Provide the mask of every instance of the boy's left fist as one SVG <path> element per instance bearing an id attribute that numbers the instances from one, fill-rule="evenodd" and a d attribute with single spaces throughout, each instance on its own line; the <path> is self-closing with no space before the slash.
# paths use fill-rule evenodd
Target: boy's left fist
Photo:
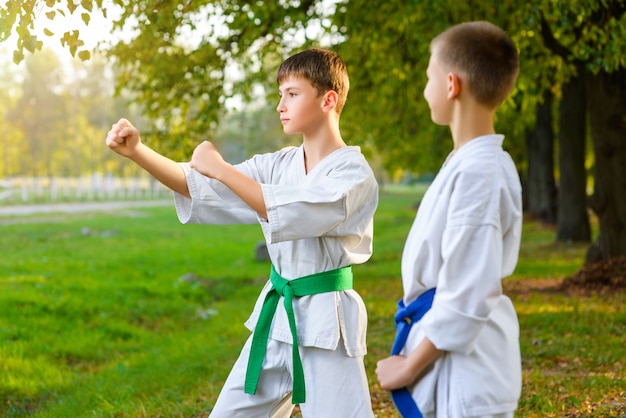
<path id="1" fill-rule="evenodd" d="M 190 167 L 202 174 L 208 177 L 214 178 L 218 178 L 222 168 L 226 163 L 217 149 L 210 141 L 204 141 L 196 147 L 193 153 L 190 163 Z"/>

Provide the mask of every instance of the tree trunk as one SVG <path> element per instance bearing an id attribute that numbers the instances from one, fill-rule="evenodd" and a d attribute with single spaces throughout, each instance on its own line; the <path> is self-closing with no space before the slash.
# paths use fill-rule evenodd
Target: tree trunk
<path id="1" fill-rule="evenodd" d="M 626 255 L 626 69 L 622 68 L 612 73 L 601 72 L 588 77 L 588 100 L 591 131 L 595 156 L 595 176 L 594 193 L 590 200 L 590 206 L 599 218 L 599 235 L 596 241 L 587 251 L 587 263 L 607 260 L 612 257 Z"/>
<path id="2" fill-rule="evenodd" d="M 554 175 L 554 134 L 552 126 L 552 108 L 553 98 L 552 93 L 546 90 L 543 96 L 543 103 L 537 104 L 537 117 L 534 129 L 527 132 L 526 138 L 528 154 L 527 195 L 528 206 L 526 210 L 530 215 L 541 220 L 542 222 L 552 224 L 556 223 L 556 189 Z"/>
<path id="3" fill-rule="evenodd" d="M 584 84 L 585 70 L 580 65 L 578 77 L 572 79 L 563 86 L 563 94 L 559 109 L 559 132 L 558 136 L 559 144 L 559 182 L 557 228 L 557 241 L 566 242 L 591 242 L 591 235 L 587 205 L 585 157 L 586 123 L 587 118 L 586 109 L 585 82 Z"/>

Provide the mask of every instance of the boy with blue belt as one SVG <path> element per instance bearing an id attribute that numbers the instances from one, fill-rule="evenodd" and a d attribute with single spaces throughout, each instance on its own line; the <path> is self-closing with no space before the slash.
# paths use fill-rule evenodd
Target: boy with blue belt
<path id="1" fill-rule="evenodd" d="M 106 142 L 111 149 L 134 161 L 175 192 L 175 203 L 178 216 L 182 223 L 260 223 L 272 263 L 270 275 L 246 324 L 252 332 L 224 385 L 210 416 L 216 418 L 289 417 L 294 404 L 299 404 L 303 417 L 373 417 L 364 363 L 367 314 L 361 297 L 353 290 L 351 265 L 366 262 L 372 254 L 373 216 L 378 202 L 378 186 L 372 171 L 358 147 L 345 145 L 339 130 L 339 118 L 348 93 L 349 81 L 345 63 L 333 52 L 321 49 L 310 49 L 289 57 L 280 65 L 277 76 L 280 98 L 277 109 L 286 134 L 303 134 L 303 145 L 256 156 L 234 166 L 226 163 L 211 142 L 204 142 L 196 148 L 190 162 L 179 164 L 153 151 L 140 141 L 138 130 L 123 118 L 109 130 Z"/>
<path id="2" fill-rule="evenodd" d="M 424 95 L 429 105 L 433 122 L 451 127 L 454 148 L 424 196 L 403 250 L 401 271 L 404 291 L 396 316 L 397 334 L 391 357 L 378 362 L 376 372 L 382 387 L 391 391 L 394 402 L 404 417 L 449 418 L 512 418 L 521 392 L 521 367 L 518 320 L 512 302 L 502 292 L 501 280 L 512 273 L 517 262 L 521 236 L 522 218 L 521 184 L 514 163 L 502 147 L 504 137 L 494 131 L 494 114 L 513 89 L 519 69 L 517 48 L 507 34 L 499 28 L 487 22 L 468 22 L 449 28 L 432 41 Z"/>

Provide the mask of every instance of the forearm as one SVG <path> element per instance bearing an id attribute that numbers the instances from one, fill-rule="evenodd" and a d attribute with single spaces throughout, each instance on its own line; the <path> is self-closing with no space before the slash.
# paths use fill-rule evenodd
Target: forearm
<path id="1" fill-rule="evenodd" d="M 149 173 L 156 179 L 164 185 L 174 191 L 186 197 L 190 197 L 189 191 L 184 171 L 180 165 L 172 160 L 161 155 L 147 146 L 141 143 L 129 158 Z"/>
<path id="2" fill-rule="evenodd" d="M 377 363 L 376 373 L 379 379 L 382 388 L 388 390 L 393 390 L 405 387 L 416 382 L 432 363 L 443 354 L 443 351 L 437 349 L 429 339 L 425 338 L 408 356 L 395 355 L 382 360 Z"/>
<path id="3" fill-rule="evenodd" d="M 422 342 L 407 356 L 407 365 L 412 376 L 414 376 L 414 380 L 418 378 L 422 373 L 444 353 L 444 351 L 437 349 L 433 343 L 425 336 Z"/>
<path id="4" fill-rule="evenodd" d="M 239 171 L 230 165 L 226 165 L 220 174 L 216 179 L 225 185 L 237 195 L 262 217 L 267 218 L 267 212 L 265 202 L 260 184 Z"/>

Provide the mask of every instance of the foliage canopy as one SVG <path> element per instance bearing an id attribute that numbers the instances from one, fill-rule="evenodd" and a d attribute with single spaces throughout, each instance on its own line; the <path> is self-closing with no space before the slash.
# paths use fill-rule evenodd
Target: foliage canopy
<path id="1" fill-rule="evenodd" d="M 432 2 L 391 0 L 374 4 L 369 1 L 288 0 L 270 1 L 183 0 L 166 2 L 160 0 L 104 2 L 100 0 L 10 0 L 0 11 L 0 41 L 7 40 L 13 31 L 18 35 L 13 61 L 21 62 L 25 51 L 36 52 L 43 44 L 35 29 L 38 16 L 47 22 L 69 14 L 80 15 L 84 24 L 90 24 L 90 17 L 98 10 L 113 26 L 113 32 L 128 34 L 124 39 L 100 45 L 115 65 L 118 78 L 118 92 L 124 89 L 134 92 L 146 115 L 155 122 L 156 143 L 176 157 L 187 155 L 199 140 L 211 138 L 228 98 L 237 95 L 250 101 L 259 85 L 271 92 L 274 72 L 279 63 L 294 50 L 311 45 L 331 46 L 339 51 L 349 67 L 352 87 L 344 118 L 344 130 L 350 140 L 382 155 L 387 168 L 405 167 L 418 171 L 435 171 L 450 146 L 448 131 L 430 123 L 428 109 L 422 97 L 431 38 L 450 25 L 466 20 L 489 20 L 507 30 L 519 46 L 522 70 L 516 91 L 498 115 L 498 123 L 507 134 L 510 151 L 523 163 L 523 132 L 534 123 L 536 103 L 542 100 L 542 93 L 547 87 L 559 96 L 561 84 L 576 73 L 576 64 L 581 63 L 592 71 L 612 71 L 625 66 L 626 48 L 625 0 L 580 0 L 564 2 L 547 0 L 485 2 L 442 0 Z M 87 59 L 92 55 L 84 46 L 79 29 L 69 28 L 60 35 L 45 27 L 45 36 L 56 36 L 72 55 Z"/>

